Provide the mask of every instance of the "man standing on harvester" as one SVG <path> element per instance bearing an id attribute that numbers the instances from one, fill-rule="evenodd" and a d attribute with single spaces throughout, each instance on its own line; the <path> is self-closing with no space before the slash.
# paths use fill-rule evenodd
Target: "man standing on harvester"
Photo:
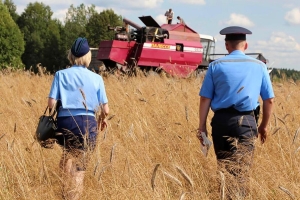
<path id="1" fill-rule="evenodd" d="M 167 21 L 168 24 L 172 24 L 172 20 L 174 15 L 174 13 L 171 8 L 167 11 L 166 12 L 165 14 Z"/>

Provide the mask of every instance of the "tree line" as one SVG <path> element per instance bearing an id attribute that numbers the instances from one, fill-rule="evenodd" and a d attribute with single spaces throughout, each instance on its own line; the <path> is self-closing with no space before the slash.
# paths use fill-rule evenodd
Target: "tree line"
<path id="1" fill-rule="evenodd" d="M 100 41 L 112 39 L 115 33 L 108 30 L 108 25 L 114 26 L 118 26 L 122 25 L 122 16 L 115 14 L 112 9 L 107 9 L 100 12 L 96 12 L 95 5 L 87 6 L 82 4 L 77 7 L 70 5 L 63 22 L 57 19 L 53 18 L 53 13 L 50 7 L 40 2 L 29 3 L 20 15 L 16 12 L 17 8 L 12 0 L 0 0 L 0 69 L 8 67 L 30 69 L 38 64 L 44 67 L 46 67 L 47 71 L 54 72 L 65 67 L 69 64 L 66 58 L 68 50 L 77 37 L 87 37 L 90 47 L 94 47 L 98 48 Z"/>
<path id="2" fill-rule="evenodd" d="M 300 71 L 299 71 L 292 69 L 276 69 L 274 68 L 270 74 L 272 81 L 291 80 L 293 80 L 295 82 L 299 80 L 300 80 Z"/>

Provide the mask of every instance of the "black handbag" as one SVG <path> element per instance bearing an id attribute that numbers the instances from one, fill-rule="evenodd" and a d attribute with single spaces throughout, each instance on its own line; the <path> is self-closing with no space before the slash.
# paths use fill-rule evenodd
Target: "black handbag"
<path id="1" fill-rule="evenodd" d="M 57 129 L 57 123 L 55 115 L 56 112 L 54 108 L 53 111 L 48 114 L 50 115 L 46 115 L 47 109 L 48 111 L 48 105 L 44 113 L 39 119 L 38 125 L 36 131 L 36 139 L 40 142 L 42 142 L 46 140 L 51 138 L 55 138 L 55 132 Z"/>

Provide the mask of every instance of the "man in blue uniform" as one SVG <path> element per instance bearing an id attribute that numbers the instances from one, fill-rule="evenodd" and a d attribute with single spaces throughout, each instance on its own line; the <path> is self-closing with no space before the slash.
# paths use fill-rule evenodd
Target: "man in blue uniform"
<path id="1" fill-rule="evenodd" d="M 255 138 L 260 134 L 261 142 L 264 143 L 267 137 L 267 127 L 272 111 L 274 95 L 269 75 L 265 64 L 257 59 L 247 56 L 244 52 L 248 46 L 246 39 L 246 34 L 251 34 L 251 31 L 241 27 L 235 26 L 231 26 L 220 31 L 220 35 L 226 35 L 225 40 L 225 45 L 229 55 L 216 60 L 210 64 L 200 91 L 199 124 L 199 131 L 197 136 L 202 143 L 201 132 L 207 133 L 206 121 L 210 107 L 214 113 L 211 123 L 214 148 L 219 167 L 232 178 L 232 181 L 227 179 L 228 190 L 230 198 L 244 197 L 248 194 L 249 170 L 253 155 Z M 263 116 L 260 124 L 257 128 L 254 112 L 258 104 L 259 97 L 261 97 L 263 102 L 262 106 Z M 229 186 L 228 182 L 233 183 L 237 184 Z"/>

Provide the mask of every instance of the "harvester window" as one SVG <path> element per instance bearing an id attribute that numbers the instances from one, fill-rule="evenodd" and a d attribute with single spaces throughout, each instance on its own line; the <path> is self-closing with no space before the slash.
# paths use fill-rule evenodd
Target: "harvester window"
<path id="1" fill-rule="evenodd" d="M 181 43 L 176 43 L 176 51 L 180 51 L 183 52 L 184 48 L 183 44 Z"/>

